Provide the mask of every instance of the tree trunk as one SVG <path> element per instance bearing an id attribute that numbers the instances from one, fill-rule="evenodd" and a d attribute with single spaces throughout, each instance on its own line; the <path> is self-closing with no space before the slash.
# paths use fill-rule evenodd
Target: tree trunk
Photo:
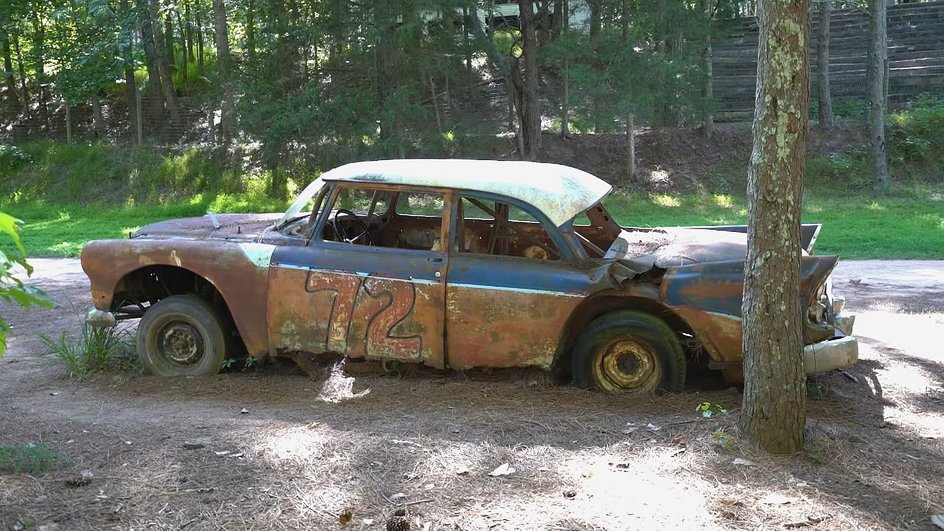
<path id="1" fill-rule="evenodd" d="M 627 176 L 630 181 L 634 179 L 636 171 L 636 158 L 634 138 L 634 114 L 630 114 L 625 117 L 626 135 L 627 163 Z"/>
<path id="2" fill-rule="evenodd" d="M 222 92 L 221 119 L 221 138 L 224 143 L 232 139 L 234 130 L 233 123 L 233 95 L 231 75 L 231 59 L 228 38 L 227 13 L 224 0 L 213 0 L 214 30 Z"/>
<path id="3" fill-rule="evenodd" d="M 873 164 L 873 177 L 875 185 L 881 189 L 887 189 L 890 185 L 886 148 L 885 124 L 887 88 L 886 82 L 887 62 L 887 27 L 886 8 L 884 0 L 869 0 L 871 17 L 870 30 L 870 48 L 868 70 L 870 107 L 869 108 L 870 118 L 871 156 Z"/>
<path id="4" fill-rule="evenodd" d="M 156 58 L 156 62 L 163 96 L 173 125 L 178 127 L 181 123 L 178 104 L 170 67 L 168 63 L 164 48 L 164 36 L 161 31 L 161 20 L 159 14 L 157 0 L 144 0 L 147 4 L 152 24 L 153 39 Z"/>
<path id="5" fill-rule="evenodd" d="M 820 0 L 820 19 L 818 31 L 817 52 L 818 110 L 818 120 L 821 127 L 827 129 L 833 127 L 833 119 L 829 73 L 829 50 L 831 7 L 831 0 Z"/>
<path id="6" fill-rule="evenodd" d="M 22 102 L 20 101 L 19 92 L 17 88 L 12 61 L 12 57 L 10 43 L 10 37 L 5 28 L 0 28 L 0 47 L 2 47 L 3 63 L 5 84 L 7 85 L 7 96 L 9 100 L 16 100 L 18 105 L 22 108 Z"/>
<path id="7" fill-rule="evenodd" d="M 205 76 L 205 65 L 204 42 L 204 38 L 202 14 L 202 8 L 198 5 L 195 10 L 196 20 L 197 45 L 198 53 L 197 57 L 198 73 L 201 78 Z"/>
<path id="8" fill-rule="evenodd" d="M 712 86 L 713 74 L 712 22 L 714 14 L 711 0 L 701 0 L 707 23 L 707 29 L 705 37 L 705 42 L 702 54 L 703 76 L 703 84 L 701 92 L 702 98 L 706 103 L 713 98 L 713 90 Z M 713 132 L 714 122 L 712 112 L 706 112 L 700 130 L 702 137 L 706 140 L 710 139 Z"/>
<path id="9" fill-rule="evenodd" d="M 758 4 L 759 44 L 752 154 L 748 174 L 748 239 L 742 308 L 745 387 L 739 425 L 742 431 L 762 448 L 774 453 L 794 453 L 801 449 L 804 443 L 806 380 L 802 351 L 803 312 L 800 303 L 800 218 L 808 120 L 809 76 L 809 0 L 760 0 Z"/>
<path id="10" fill-rule="evenodd" d="M 602 22 L 602 0 L 587 0 L 590 10 L 590 23 L 589 34 L 592 47 L 601 30 Z M 599 97 L 594 95 L 592 99 L 592 111 L 593 115 L 594 133 L 599 134 L 602 132 L 602 105 Z M 599 69 L 599 65 L 594 65 L 594 69 Z"/>
<path id="11" fill-rule="evenodd" d="M 190 0 L 185 3 L 185 17 L 186 21 L 185 26 L 185 48 L 188 59 L 191 63 L 195 61 L 193 31 L 193 25 L 192 10 Z"/>
<path id="12" fill-rule="evenodd" d="M 165 62 L 168 66 L 169 70 L 172 75 L 176 72 L 176 58 L 174 46 L 174 37 L 173 14 L 169 12 L 165 14 L 164 25 L 164 52 Z"/>
<path id="13" fill-rule="evenodd" d="M 523 111 L 521 115 L 522 121 L 520 125 L 524 150 L 521 154 L 524 160 L 537 160 L 541 147 L 541 117 L 538 85 L 537 44 L 533 0 L 519 0 L 519 19 L 523 36 L 522 57 L 524 64 Z"/>
<path id="14" fill-rule="evenodd" d="M 127 28 L 122 28 L 122 31 L 126 31 L 127 43 L 121 50 L 123 65 L 124 87 L 126 102 L 128 107 L 129 131 L 129 135 L 134 135 L 140 127 L 140 113 L 138 108 L 139 104 L 134 70 L 133 56 L 134 52 L 133 46 L 134 40 L 131 36 L 131 30 Z M 119 6 L 122 11 L 128 12 L 129 8 L 129 0 L 121 0 Z"/>
<path id="15" fill-rule="evenodd" d="M 40 116 L 44 125 L 48 130 L 49 125 L 48 102 L 48 94 L 45 70 L 45 27 L 40 18 L 36 7 L 32 10 L 33 42 L 33 50 L 38 88 L 39 92 L 39 104 Z"/>
<path id="16" fill-rule="evenodd" d="M 246 35 L 246 44 L 248 56 L 250 61 L 255 61 L 256 53 L 255 23 L 254 18 L 255 14 L 254 9 L 254 0 L 248 0 L 246 15 L 246 27 L 245 31 Z"/>
<path id="17" fill-rule="evenodd" d="M 569 123 L 569 61 L 565 60 L 563 65 L 562 74 L 562 93 L 561 116 L 561 134 L 562 138 L 570 138 Z"/>
<path id="18" fill-rule="evenodd" d="M 145 54 L 146 67 L 148 72 L 147 83 L 148 94 L 150 102 L 150 119 L 153 127 L 156 129 L 161 122 L 163 116 L 164 106 L 158 64 L 159 60 L 154 44 L 154 35 L 152 29 L 151 17 L 145 14 L 142 20 L 141 33 L 142 39 L 142 44 Z"/>
<path id="19" fill-rule="evenodd" d="M 72 128 L 71 111 L 71 107 L 68 98 L 63 97 L 63 103 L 65 114 L 66 136 L 66 140 L 67 144 L 72 144 Z"/>
<path id="20" fill-rule="evenodd" d="M 93 113 L 93 128 L 96 139 L 104 139 L 106 134 L 106 128 L 103 115 L 101 101 L 99 94 L 97 92 L 93 92 L 90 97 Z"/>
<path id="21" fill-rule="evenodd" d="M 30 103 L 28 88 L 25 71 L 25 67 L 22 50 L 19 44 L 19 38 L 17 34 L 13 34 L 12 37 L 13 41 L 12 42 L 17 58 L 17 66 L 20 78 L 20 83 L 21 87 L 20 92 L 21 104 L 24 114 L 27 119 L 31 118 Z"/>
<path id="22" fill-rule="evenodd" d="M 179 11 L 176 11 L 178 25 L 180 29 L 181 47 L 181 63 L 182 67 L 181 86 L 182 92 L 186 93 L 186 87 L 189 77 L 189 59 L 187 47 L 187 41 L 185 28 L 185 24 L 181 16 Z"/>

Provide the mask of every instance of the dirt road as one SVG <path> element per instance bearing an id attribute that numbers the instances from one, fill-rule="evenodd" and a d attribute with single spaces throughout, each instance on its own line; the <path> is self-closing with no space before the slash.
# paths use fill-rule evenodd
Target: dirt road
<path id="1" fill-rule="evenodd" d="M 289 366 L 197 379 L 163 379 L 129 373 L 109 374 L 78 383 L 47 355 L 36 334 L 77 333 L 88 298 L 88 285 L 75 260 L 36 260 L 34 281 L 60 304 L 55 310 L 22 311 L 0 303 L 0 311 L 14 327 L 6 356 L 0 362 L 0 447 L 40 443 L 69 461 L 47 473 L 30 475 L 0 469 L 0 528 L 51 526 L 46 529 L 156 528 L 161 529 L 382 529 L 398 508 L 416 529 L 512 529 L 781 528 L 786 525 L 815 529 L 884 528 L 931 529 L 930 516 L 944 511 L 944 261 L 845 261 L 835 271 L 835 288 L 858 315 L 855 334 L 861 339 L 861 359 L 848 376 L 833 374 L 815 379 L 808 407 L 808 450 L 790 458 L 772 458 L 756 453 L 738 440 L 733 415 L 704 419 L 694 409 L 705 400 L 735 412 L 742 398 L 737 390 L 699 390 L 645 399 L 607 396 L 556 385 L 541 372 L 527 371 L 458 374 L 427 371 L 401 378 L 381 375 L 358 376 L 352 390 L 370 393 L 338 404 L 318 400 L 324 382 L 312 381 Z M 507 476 L 488 475 L 505 462 L 515 471 Z"/>

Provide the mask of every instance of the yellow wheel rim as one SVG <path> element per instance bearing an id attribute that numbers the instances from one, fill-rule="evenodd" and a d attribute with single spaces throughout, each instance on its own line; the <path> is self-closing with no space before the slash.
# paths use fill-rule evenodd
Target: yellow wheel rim
<path id="1" fill-rule="evenodd" d="M 606 391 L 650 391 L 656 388 L 661 378 L 661 367 L 657 360 L 657 355 L 649 345 L 634 338 L 627 338 L 613 341 L 604 348 L 598 358 L 598 362 L 594 366 L 595 378 L 599 386 Z"/>

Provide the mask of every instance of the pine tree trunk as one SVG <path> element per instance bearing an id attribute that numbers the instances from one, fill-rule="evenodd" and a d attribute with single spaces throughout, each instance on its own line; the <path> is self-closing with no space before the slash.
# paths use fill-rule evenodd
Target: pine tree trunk
<path id="1" fill-rule="evenodd" d="M 180 29 L 181 59 L 182 72 L 181 81 L 181 89 L 183 93 L 186 93 L 186 88 L 189 77 L 189 59 L 187 47 L 186 28 L 185 24 L 181 16 L 179 11 L 176 11 L 178 25 Z"/>
<path id="2" fill-rule="evenodd" d="M 233 92 L 231 74 L 231 59 L 228 38 L 227 14 L 224 0 L 213 0 L 214 26 L 214 31 L 222 89 L 221 122 L 221 136 L 224 143 L 232 139 L 234 130 L 233 124 L 234 114 Z"/>
<path id="3" fill-rule="evenodd" d="M 161 30 L 161 20 L 159 14 L 157 0 L 144 0 L 147 4 L 152 23 L 151 25 L 153 34 L 154 50 L 156 58 L 156 64 L 160 81 L 162 92 L 172 124 L 176 127 L 181 124 L 178 104 L 170 66 L 167 61 L 167 57 L 164 48 L 165 38 Z"/>
<path id="4" fill-rule="evenodd" d="M 625 117 L 626 135 L 627 163 L 627 176 L 630 181 L 634 179 L 636 172 L 636 158 L 634 134 L 634 114 L 630 114 Z"/>
<path id="5" fill-rule="evenodd" d="M 712 38 L 713 2 L 710 0 L 701 0 L 703 9 L 707 20 L 707 29 L 704 47 L 702 53 L 702 64 L 704 72 L 703 83 L 701 94 L 706 103 L 713 98 L 713 90 L 712 86 L 713 76 L 713 55 Z M 711 138 L 714 126 L 713 113 L 706 112 L 700 131 L 702 137 L 707 140 Z"/>
<path id="6" fill-rule="evenodd" d="M 127 45 L 121 49 L 123 64 L 123 70 L 125 98 L 128 108 L 129 135 L 135 135 L 140 126 L 139 100 L 137 96 L 137 88 L 134 73 L 134 64 L 133 60 L 134 50 L 134 38 L 127 38 Z M 119 6 L 122 11 L 128 12 L 129 8 L 129 0 L 121 0 Z M 130 29 L 122 29 L 129 32 L 130 34 Z"/>
<path id="7" fill-rule="evenodd" d="M 19 38 L 17 34 L 12 34 L 12 42 L 17 58 L 17 67 L 20 79 L 20 93 L 21 103 L 24 114 L 27 119 L 31 118 L 29 91 L 26 78 L 24 61 L 22 51 L 19 42 Z"/>
<path id="8" fill-rule="evenodd" d="M 49 128 L 48 97 L 47 83 L 45 69 L 45 27 L 39 16 L 35 6 L 32 12 L 33 40 L 33 45 L 34 65 L 36 72 L 36 78 L 38 86 L 40 116 L 45 127 Z"/>
<path id="9" fill-rule="evenodd" d="M 142 39 L 142 44 L 145 54 L 146 67 L 148 72 L 147 83 L 148 94 L 150 103 L 150 118 L 152 127 L 156 130 L 161 122 L 164 110 L 164 104 L 158 67 L 158 56 L 154 44 L 154 37 L 151 20 L 150 16 L 143 16 L 141 31 Z M 148 0 L 140 0 L 144 3 Z"/>
<path id="10" fill-rule="evenodd" d="M 587 0 L 590 10 L 590 24 L 589 33 L 591 46 L 597 38 L 601 30 L 602 22 L 602 0 Z M 594 130 L 595 135 L 602 133 L 602 105 L 598 96 L 592 97 L 592 107 Z"/>
<path id="11" fill-rule="evenodd" d="M 66 143 L 71 145 L 72 141 L 72 127 L 71 110 L 71 106 L 67 98 L 63 98 L 63 105 L 65 113 L 66 137 Z"/>
<path id="12" fill-rule="evenodd" d="M 174 34 L 173 15 L 169 11 L 165 16 L 164 23 L 164 53 L 165 61 L 169 68 L 171 75 L 173 75 L 176 71 L 176 59 L 174 47 Z"/>
<path id="13" fill-rule="evenodd" d="M 96 139 L 104 139 L 106 135 L 106 127 L 105 125 L 100 96 L 97 92 L 93 92 L 90 97 L 90 99 L 93 111 L 93 128 Z"/>
<path id="14" fill-rule="evenodd" d="M 522 56 L 524 64 L 523 110 L 522 114 L 521 131 L 524 149 L 521 157 L 526 160 L 536 160 L 540 152 L 541 146 L 541 118 L 538 85 L 537 44 L 533 0 L 519 0 L 519 19 L 523 35 Z"/>
<path id="15" fill-rule="evenodd" d="M 185 26 L 185 48 L 188 59 L 191 63 L 195 61 L 194 47 L 192 10 L 190 0 L 185 3 L 185 17 L 186 21 Z"/>
<path id="16" fill-rule="evenodd" d="M 885 128 L 887 87 L 886 83 L 887 61 L 887 24 L 885 0 L 869 0 L 871 17 L 870 32 L 870 48 L 868 70 L 870 107 L 869 112 L 870 116 L 871 156 L 873 164 L 873 177 L 875 185 L 881 189 L 887 189 L 890 185 L 890 180 L 887 161 Z"/>
<path id="17" fill-rule="evenodd" d="M 256 56 L 255 20 L 255 6 L 253 0 L 248 0 L 246 15 L 246 27 L 245 31 L 246 35 L 246 44 L 248 56 L 250 61 L 254 61 Z"/>
<path id="18" fill-rule="evenodd" d="M 748 175 L 748 238 L 742 310 L 745 388 L 739 423 L 741 430 L 761 447 L 773 453 L 793 453 L 799 451 L 804 444 L 806 380 L 802 351 L 803 312 L 800 303 L 800 218 L 808 120 L 809 76 L 809 0 L 760 0 L 758 4 L 759 41 L 757 83 L 753 132 L 753 149 Z"/>
<path id="19" fill-rule="evenodd" d="M 561 116 L 561 134 L 562 138 L 569 138 L 571 135 L 569 129 L 569 61 L 565 60 L 562 69 L 562 93 Z"/>
<path id="20" fill-rule="evenodd" d="M 818 119 L 821 128 L 828 129 L 833 126 L 833 119 L 829 73 L 829 51 L 831 8 L 831 0 L 820 0 L 820 15 L 818 33 L 817 49 Z"/>
<path id="21" fill-rule="evenodd" d="M 22 108 L 22 102 L 20 101 L 19 94 L 17 87 L 13 68 L 10 41 L 10 37 L 5 28 L 0 28 L 0 47 L 2 47 L 4 74 L 4 79 L 7 86 L 7 98 L 10 100 L 16 100 L 18 105 Z"/>
<path id="22" fill-rule="evenodd" d="M 202 14 L 202 10 L 200 6 L 197 6 L 195 10 L 196 11 L 195 15 L 196 19 L 197 46 L 198 52 L 197 57 L 198 73 L 201 78 L 205 76 L 205 65 L 204 42 L 204 38 Z"/>

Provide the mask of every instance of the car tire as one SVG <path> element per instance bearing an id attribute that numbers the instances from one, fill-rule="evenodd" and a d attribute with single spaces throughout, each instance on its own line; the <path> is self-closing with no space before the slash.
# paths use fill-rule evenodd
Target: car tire
<path id="1" fill-rule="evenodd" d="M 574 349 L 572 371 L 574 385 L 584 388 L 594 387 L 604 392 L 645 394 L 660 389 L 667 391 L 680 391 L 684 387 L 686 372 L 685 354 L 677 335 L 662 319 L 644 312 L 626 310 L 608 313 L 592 321 L 578 339 Z"/>
<path id="2" fill-rule="evenodd" d="M 226 338 L 219 313 L 206 301 L 194 295 L 176 295 L 164 299 L 152 305 L 140 320 L 137 333 L 137 351 L 145 369 L 157 376 L 204 376 L 218 373 L 226 356 Z"/>

